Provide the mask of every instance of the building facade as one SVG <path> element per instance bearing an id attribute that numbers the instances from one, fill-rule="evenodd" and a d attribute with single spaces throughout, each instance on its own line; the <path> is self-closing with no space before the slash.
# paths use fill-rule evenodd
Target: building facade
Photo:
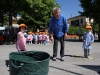
<path id="1" fill-rule="evenodd" d="M 92 22 L 93 24 L 93 19 L 90 19 L 84 16 L 79 15 L 79 16 L 72 17 L 68 19 L 68 22 L 70 26 L 80 26 L 87 25 L 88 24 L 89 26 Z"/>

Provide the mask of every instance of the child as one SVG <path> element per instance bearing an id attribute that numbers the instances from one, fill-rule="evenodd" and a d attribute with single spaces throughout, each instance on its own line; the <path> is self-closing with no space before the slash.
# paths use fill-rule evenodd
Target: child
<path id="1" fill-rule="evenodd" d="M 39 41 L 38 39 L 39 44 L 42 44 L 42 39 L 43 41 L 42 34 L 40 31 L 38 37 Z"/>
<path id="2" fill-rule="evenodd" d="M 89 25 L 87 25 L 86 28 L 86 32 L 83 36 L 83 43 L 84 55 L 85 58 L 90 58 L 90 54 L 91 46 L 94 41 L 94 36 L 91 31 L 92 29 L 93 28 Z"/>
<path id="3" fill-rule="evenodd" d="M 27 39 L 26 39 L 28 44 L 32 44 L 33 37 L 32 32 L 28 32 L 28 36 Z"/>
<path id="4" fill-rule="evenodd" d="M 50 43 L 50 39 L 48 38 L 50 38 L 48 32 L 47 34 L 47 38 L 46 39 L 48 45 Z"/>
<path id="5" fill-rule="evenodd" d="M 24 24 L 20 24 L 19 29 L 20 27 L 20 30 L 17 35 L 16 47 L 18 51 L 26 51 L 26 38 L 25 29 L 28 27 Z"/>
<path id="6" fill-rule="evenodd" d="M 32 36 L 33 36 L 32 41 L 33 45 L 35 42 L 35 33 L 33 31 Z"/>
<path id="7" fill-rule="evenodd" d="M 47 33 L 45 32 L 43 32 L 43 37 L 42 35 L 43 40 L 43 44 L 46 45 L 47 41 L 46 42 L 47 37 Z"/>
<path id="8" fill-rule="evenodd" d="M 34 43 L 37 44 L 38 44 L 38 32 L 35 32 L 34 39 Z"/>

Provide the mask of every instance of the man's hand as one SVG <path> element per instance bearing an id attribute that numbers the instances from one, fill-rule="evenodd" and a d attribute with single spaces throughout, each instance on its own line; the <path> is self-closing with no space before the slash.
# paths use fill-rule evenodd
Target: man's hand
<path id="1" fill-rule="evenodd" d="M 50 34 L 50 39 L 53 43 L 54 41 L 54 39 L 52 34 Z"/>
<path id="2" fill-rule="evenodd" d="M 67 33 L 65 33 L 65 38 L 67 38 Z"/>
<path id="3" fill-rule="evenodd" d="M 53 43 L 54 41 L 54 39 L 52 35 L 51 40 Z"/>

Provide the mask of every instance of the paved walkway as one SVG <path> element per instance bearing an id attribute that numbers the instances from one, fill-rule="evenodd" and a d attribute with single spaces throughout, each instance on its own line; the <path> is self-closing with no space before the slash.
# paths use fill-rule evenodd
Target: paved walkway
<path id="1" fill-rule="evenodd" d="M 58 57 L 57 61 L 54 61 L 50 60 L 49 67 L 49 74 L 47 75 L 100 75 L 100 42 L 95 42 L 92 47 L 91 54 L 91 59 L 86 59 L 82 58 L 83 55 L 82 42 L 74 42 L 66 41 L 65 44 L 65 61 L 63 62 L 59 60 L 60 56 L 59 54 L 60 46 L 59 44 Z M 9 59 L 9 53 L 17 51 L 15 47 L 15 43 L 14 45 L 0 45 L 0 75 L 9 75 L 9 67 L 7 67 L 7 62 Z M 30 45 L 27 45 L 27 51 L 30 51 L 35 50 L 48 52 L 50 55 L 51 57 L 52 55 L 52 50 L 53 52 L 52 47 L 53 43 L 52 42 L 48 45 L 44 45 L 38 44 L 39 45 L 34 44 Z"/>

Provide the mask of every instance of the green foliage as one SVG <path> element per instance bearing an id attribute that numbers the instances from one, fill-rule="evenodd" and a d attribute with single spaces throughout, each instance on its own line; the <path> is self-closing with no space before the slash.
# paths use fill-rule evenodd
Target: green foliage
<path id="1" fill-rule="evenodd" d="M 95 25 L 94 27 L 96 27 L 96 31 L 98 31 L 98 38 L 100 42 L 100 0 L 79 0 L 81 4 L 79 5 L 83 8 L 83 12 L 79 12 L 80 14 L 86 16 L 90 18 L 93 18 L 95 23 L 97 23 L 94 25 L 98 24 L 98 29 Z M 95 29 L 94 28 L 94 30 L 95 30 Z"/>
<path id="2" fill-rule="evenodd" d="M 28 11 L 25 9 L 29 9 L 29 5 L 27 1 L 25 0 L 19 0 L 21 1 L 13 0 L 0 0 L 0 19 L 2 19 L 2 23 L 6 20 L 8 19 L 9 23 L 10 26 L 12 22 L 12 16 L 15 17 L 17 16 L 17 14 L 23 11 Z M 6 15 L 6 16 L 5 17 L 5 15 Z"/>
<path id="3" fill-rule="evenodd" d="M 69 27 L 68 35 L 69 34 L 77 34 L 77 33 L 80 28 L 81 27 Z M 85 29 L 83 28 L 81 28 L 82 32 L 83 35 L 85 31 Z"/>
<path id="4" fill-rule="evenodd" d="M 48 25 L 50 19 L 52 15 L 52 8 L 56 6 L 59 6 L 56 2 L 55 0 L 19 0 L 21 1 L 13 0 L 0 0 L 0 21 L 3 21 L 4 18 L 4 20 L 7 19 L 4 15 L 6 14 L 6 17 L 7 15 L 9 20 L 9 12 L 13 14 L 11 15 L 15 17 L 18 15 L 16 14 L 20 14 L 22 18 L 19 22 L 20 23 L 25 23 L 30 26 L 31 25 L 36 25 L 40 26 L 41 25 L 45 26 Z"/>
<path id="5" fill-rule="evenodd" d="M 82 32 L 83 35 L 86 31 L 85 28 L 81 28 Z"/>
<path id="6" fill-rule="evenodd" d="M 31 0 L 25 0 L 29 3 L 30 7 L 29 5 L 30 10 L 29 8 L 28 11 L 24 11 L 20 13 L 22 18 L 23 19 L 26 24 L 27 22 L 27 25 L 35 25 L 42 26 L 40 25 L 44 26 L 48 25 L 50 19 L 52 15 L 52 8 L 56 6 L 58 6 L 58 4 L 56 4 L 55 0 L 33 0 L 35 1 Z"/>
<path id="7" fill-rule="evenodd" d="M 99 25 L 94 23 L 93 27 L 93 31 L 97 33 L 98 31 L 99 33 Z"/>

